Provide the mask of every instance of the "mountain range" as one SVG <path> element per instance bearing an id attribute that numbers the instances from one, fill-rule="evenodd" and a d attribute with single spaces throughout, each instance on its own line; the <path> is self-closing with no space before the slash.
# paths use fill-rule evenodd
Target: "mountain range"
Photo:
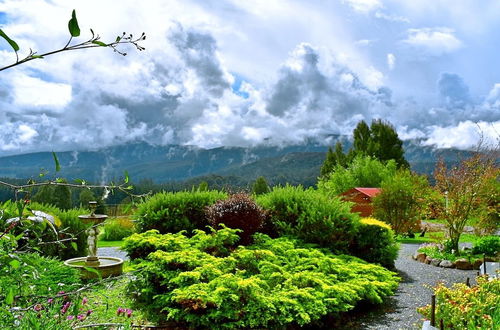
<path id="1" fill-rule="evenodd" d="M 178 145 L 156 146 L 141 142 L 87 151 L 74 151 L 58 152 L 57 155 L 61 168 L 60 172 L 55 173 L 55 163 L 51 152 L 42 152 L 0 157 L 0 177 L 15 178 L 38 178 L 40 173 L 45 173 L 47 178 L 63 177 L 69 180 L 83 179 L 89 182 L 102 183 L 123 178 L 126 170 L 134 183 L 149 178 L 155 183 L 176 182 L 190 180 L 199 181 L 205 177 L 214 176 L 233 177 L 245 184 L 263 175 L 272 184 L 288 182 L 292 184 L 315 185 L 328 146 L 312 143 L 282 147 L 264 146 L 250 148 L 236 147 L 225 147 L 210 149 Z M 436 161 L 440 156 L 449 161 L 455 161 L 460 151 L 451 149 L 442 150 L 420 145 L 418 141 L 407 141 L 404 145 L 406 158 L 415 172 L 431 174 Z M 351 145 L 347 138 L 341 136 L 336 139 L 341 141 L 347 150 Z"/>

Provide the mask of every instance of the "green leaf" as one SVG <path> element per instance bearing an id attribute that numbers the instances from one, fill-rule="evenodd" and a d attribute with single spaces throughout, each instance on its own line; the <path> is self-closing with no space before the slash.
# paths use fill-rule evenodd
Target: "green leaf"
<path id="1" fill-rule="evenodd" d="M 11 39 L 0 29 L 0 36 L 6 40 L 16 53 L 20 49 L 17 43 Z"/>
<path id="2" fill-rule="evenodd" d="M 32 55 L 32 58 L 39 59 L 43 59 L 44 57 L 40 55 Z"/>
<path id="3" fill-rule="evenodd" d="M 20 262 L 18 260 L 14 259 L 12 259 L 9 263 L 10 266 L 14 269 L 18 269 L 20 266 Z"/>
<path id="4" fill-rule="evenodd" d="M 61 168 L 60 165 L 59 161 L 55 153 L 56 152 L 52 152 L 53 157 L 55 164 L 55 170 L 56 172 L 60 171 Z"/>
<path id="5" fill-rule="evenodd" d="M 90 267 L 87 267 L 83 266 L 83 270 L 84 269 L 89 272 L 94 273 L 98 276 L 99 280 L 102 280 L 102 276 L 101 273 L 94 268 Z"/>
<path id="6" fill-rule="evenodd" d="M 121 36 L 117 36 L 115 42 L 119 42 L 122 38 Z"/>
<path id="7" fill-rule="evenodd" d="M 128 183 L 129 181 L 129 176 L 128 171 L 125 171 L 124 173 L 125 177 L 124 179 L 124 183 Z"/>
<path id="8" fill-rule="evenodd" d="M 76 37 L 80 36 L 80 30 L 76 16 L 75 10 L 73 10 L 72 13 L 72 18 L 69 20 L 68 25 L 69 31 L 72 37 Z"/>
<path id="9" fill-rule="evenodd" d="M 95 41 L 92 41 L 92 43 L 103 47 L 107 47 L 108 45 L 105 43 L 97 40 L 93 40 Z"/>
<path id="10" fill-rule="evenodd" d="M 78 247 L 76 243 L 74 242 L 69 243 L 71 244 L 72 248 L 76 251 L 78 250 Z"/>
<path id="11" fill-rule="evenodd" d="M 6 296 L 5 301 L 7 305 L 12 305 L 14 301 L 14 291 L 12 287 L 10 287 L 8 292 Z"/>

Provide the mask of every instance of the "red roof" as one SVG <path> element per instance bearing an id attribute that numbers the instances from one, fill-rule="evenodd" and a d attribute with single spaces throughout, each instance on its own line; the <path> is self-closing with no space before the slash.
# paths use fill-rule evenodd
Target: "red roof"
<path id="1" fill-rule="evenodd" d="M 379 188 L 367 188 L 355 187 L 354 189 L 370 197 L 374 197 L 380 193 L 381 191 L 381 189 Z"/>

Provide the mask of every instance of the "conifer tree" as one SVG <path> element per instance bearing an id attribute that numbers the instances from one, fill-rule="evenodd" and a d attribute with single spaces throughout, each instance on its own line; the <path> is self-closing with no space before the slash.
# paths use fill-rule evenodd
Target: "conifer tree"
<path id="1" fill-rule="evenodd" d="M 266 180 L 263 176 L 259 176 L 261 177 L 257 178 L 252 187 L 252 190 L 253 194 L 258 195 L 264 194 L 269 192 L 270 190 L 270 188 Z"/>

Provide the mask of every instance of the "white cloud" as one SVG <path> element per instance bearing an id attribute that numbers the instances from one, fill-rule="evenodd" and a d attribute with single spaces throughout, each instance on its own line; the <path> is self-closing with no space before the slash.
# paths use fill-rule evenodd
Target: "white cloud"
<path id="1" fill-rule="evenodd" d="M 48 82 L 38 78 L 21 74 L 15 76 L 12 82 L 12 85 L 14 89 L 14 97 L 16 105 L 20 106 L 35 107 L 42 107 L 61 108 L 67 105 L 71 101 L 72 95 L 72 86 L 68 84 Z"/>
<path id="2" fill-rule="evenodd" d="M 382 19 L 393 22 L 406 23 L 410 23 L 410 20 L 407 18 L 402 16 L 392 15 L 387 14 L 381 11 L 377 11 L 376 13 L 375 11 L 375 17 L 381 19 Z"/>
<path id="3" fill-rule="evenodd" d="M 403 40 L 403 43 L 421 51 L 428 55 L 439 56 L 444 54 L 453 52 L 463 47 L 463 42 L 457 38 L 454 34 L 455 33 L 453 29 L 440 27 L 432 28 L 409 29 L 407 39 Z"/>
<path id="4" fill-rule="evenodd" d="M 22 143 L 27 143 L 31 141 L 32 139 L 38 135 L 37 131 L 27 125 L 23 124 L 18 126 L 19 132 L 18 138 L 21 144 Z"/>
<path id="5" fill-rule="evenodd" d="M 344 2 L 347 2 L 349 6 L 351 6 L 355 11 L 363 13 L 369 13 L 373 11 L 382 7 L 382 5 L 381 1 L 377 0 L 344 0 Z"/>
<path id="6" fill-rule="evenodd" d="M 300 143 L 305 139 L 334 133 L 349 134 L 360 119 L 383 118 L 389 120 L 408 137 L 422 137 L 431 125 L 439 128 L 457 127 L 461 122 L 472 121 L 495 122 L 500 120 L 500 87 L 495 86 L 484 101 L 477 95 L 486 94 L 500 73 L 491 62 L 484 62 L 488 75 L 470 72 L 480 67 L 472 51 L 480 52 L 481 44 L 496 45 L 492 38 L 473 45 L 459 24 L 451 24 L 445 14 L 440 21 L 426 19 L 426 13 L 436 8 L 430 1 L 427 8 L 418 14 L 393 1 L 356 0 L 313 2 L 303 0 L 242 2 L 237 0 L 177 1 L 150 0 L 138 6 L 135 0 L 123 0 L 118 7 L 114 3 L 95 0 L 81 1 L 6 0 L 0 3 L 0 12 L 5 12 L 8 19 L 2 27 L 25 50 L 46 51 L 63 45 L 68 37 L 66 23 L 72 8 L 76 8 L 83 36 L 90 26 L 107 41 L 123 30 L 138 34 L 147 32 L 146 51 L 139 53 L 127 47 L 128 57 L 118 56 L 107 48 L 59 54 L 2 72 L 0 76 L 0 148 L 24 152 L 38 150 L 84 149 L 142 140 L 158 143 L 177 143 L 204 146 Z M 468 98 L 460 98 L 460 78 L 444 80 L 437 92 L 435 83 L 442 71 L 455 72 L 465 78 L 470 88 Z M 0 50 L 0 62 L 8 62 L 14 59 L 12 51 Z M 416 27 L 442 25 L 450 28 L 407 29 L 409 21 Z M 238 91 L 248 93 L 247 99 L 232 90 L 236 81 L 243 81 Z M 413 60 L 425 55 L 427 61 L 415 66 Z M 477 87 L 477 81 L 488 80 L 483 89 Z M 415 95 L 416 102 L 406 101 L 406 95 Z M 423 92 L 417 80 L 430 89 Z M 436 95 L 446 101 L 438 104 Z M 384 76 L 387 69 L 394 71 Z M 448 54 L 446 59 L 436 57 Z"/>
<path id="7" fill-rule="evenodd" d="M 500 128 L 500 121 L 490 122 L 486 122 L 482 121 L 475 123 L 471 121 L 463 121 L 457 125 L 442 127 L 444 126 L 432 126 L 431 125 L 427 140 L 422 144 L 435 146 L 439 148 L 446 148 L 471 149 L 478 145 L 482 136 L 484 145 L 495 145 L 498 143 Z"/>
<path id="8" fill-rule="evenodd" d="M 387 55 L 387 64 L 390 71 L 394 70 L 396 62 L 396 58 L 394 54 L 390 53 L 388 54 Z"/>

